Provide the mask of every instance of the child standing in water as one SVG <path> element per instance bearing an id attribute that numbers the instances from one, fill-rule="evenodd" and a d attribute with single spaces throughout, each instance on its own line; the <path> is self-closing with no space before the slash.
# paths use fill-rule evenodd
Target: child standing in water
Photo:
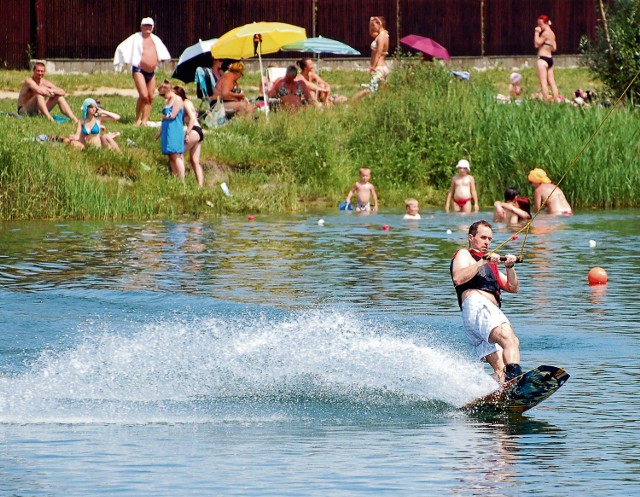
<path id="1" fill-rule="evenodd" d="M 409 198 L 405 200 L 406 211 L 407 211 L 402 220 L 420 220 L 421 218 L 419 211 L 419 201 L 413 198 Z"/>
<path id="2" fill-rule="evenodd" d="M 369 212 L 378 210 L 378 200 L 374 185 L 370 183 L 371 173 L 370 169 L 366 168 L 360 168 L 360 181 L 356 182 L 348 194 L 346 200 L 347 204 L 349 204 L 354 193 L 356 194 L 356 212 Z M 372 196 L 374 204 L 372 208 L 370 200 Z"/>
<path id="3" fill-rule="evenodd" d="M 475 212 L 479 212 L 479 207 L 475 185 L 475 180 L 470 174 L 470 165 L 467 160 L 463 159 L 458 162 L 457 167 L 458 174 L 452 178 L 450 189 L 447 196 L 445 207 L 445 211 L 448 212 L 452 198 L 454 203 L 454 211 L 461 213 L 470 213 L 472 199 L 475 206 Z"/>

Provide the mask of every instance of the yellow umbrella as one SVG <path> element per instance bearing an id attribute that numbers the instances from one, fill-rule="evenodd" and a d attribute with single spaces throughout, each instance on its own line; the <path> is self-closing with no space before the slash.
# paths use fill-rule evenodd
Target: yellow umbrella
<path id="1" fill-rule="evenodd" d="M 233 29 L 221 36 L 211 49 L 212 56 L 218 59 L 226 58 L 233 59 L 240 59 L 258 56 L 263 92 L 265 87 L 263 68 L 261 55 L 278 52 L 281 47 L 289 43 L 294 43 L 306 39 L 306 30 L 301 27 L 279 22 L 254 22 Z M 268 97 L 265 93 L 265 109 L 267 120 L 269 115 Z"/>
<path id="2" fill-rule="evenodd" d="M 221 36 L 211 49 L 212 55 L 216 58 L 242 59 L 265 54 L 278 52 L 283 45 L 306 39 L 306 30 L 301 27 L 279 22 L 254 22 L 233 29 Z"/>

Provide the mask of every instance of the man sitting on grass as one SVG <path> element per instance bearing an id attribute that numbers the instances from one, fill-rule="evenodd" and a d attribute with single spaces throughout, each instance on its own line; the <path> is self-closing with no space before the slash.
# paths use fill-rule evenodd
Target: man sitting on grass
<path id="1" fill-rule="evenodd" d="M 43 78 L 46 70 L 44 62 L 38 60 L 33 67 L 33 75 L 25 80 L 22 85 L 18 98 L 18 104 L 17 108 L 18 114 L 31 116 L 40 114 L 45 116 L 51 121 L 55 121 L 50 112 L 57 104 L 62 113 L 69 117 L 72 121 L 77 122 L 77 120 L 65 98 L 66 92 L 49 81 Z"/>

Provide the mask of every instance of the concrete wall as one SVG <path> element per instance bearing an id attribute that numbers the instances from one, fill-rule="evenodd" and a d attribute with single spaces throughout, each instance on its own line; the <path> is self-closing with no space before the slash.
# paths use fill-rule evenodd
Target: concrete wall
<path id="1" fill-rule="evenodd" d="M 520 69 L 535 66 L 535 56 L 488 56 L 486 57 L 453 57 L 448 64 L 452 70 L 463 69 L 471 69 L 484 70 L 492 68 Z M 113 64 L 111 59 L 80 60 L 74 59 L 47 59 L 46 64 L 47 74 L 80 74 L 113 72 Z M 356 70 L 369 71 L 369 58 L 352 58 L 344 59 L 332 58 L 330 59 L 321 59 L 319 68 L 321 71 L 328 70 Z M 556 55 L 554 59 L 554 67 L 569 68 L 580 66 L 580 56 L 574 55 Z M 295 63 L 295 59 L 278 59 L 270 58 L 262 64 L 276 64 L 279 68 Z M 259 64 L 257 59 L 243 61 L 248 71 L 253 72 L 258 72 Z M 160 68 L 168 73 L 173 72 L 177 60 L 160 63 Z"/>

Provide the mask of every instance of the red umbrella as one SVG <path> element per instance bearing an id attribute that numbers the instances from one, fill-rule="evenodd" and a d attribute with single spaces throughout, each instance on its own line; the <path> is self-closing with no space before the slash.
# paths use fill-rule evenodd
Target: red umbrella
<path id="1" fill-rule="evenodd" d="M 400 42 L 415 50 L 432 57 L 447 60 L 451 58 L 446 48 L 429 38 L 412 34 L 402 38 Z"/>

